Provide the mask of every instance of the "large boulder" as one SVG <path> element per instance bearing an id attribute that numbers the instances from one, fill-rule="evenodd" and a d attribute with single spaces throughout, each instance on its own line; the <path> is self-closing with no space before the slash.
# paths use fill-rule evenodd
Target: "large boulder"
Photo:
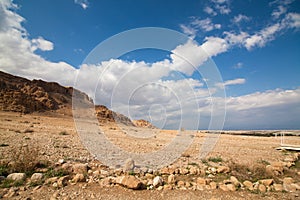
<path id="1" fill-rule="evenodd" d="M 116 183 L 126 187 L 130 189 L 140 189 L 143 185 L 140 179 L 136 178 L 135 176 L 129 175 L 124 175 L 126 176 L 117 177 L 116 179 Z"/>
<path id="2" fill-rule="evenodd" d="M 15 181 L 24 181 L 26 178 L 26 174 L 24 173 L 11 173 L 13 174 L 9 174 L 7 177 L 7 179 Z"/>

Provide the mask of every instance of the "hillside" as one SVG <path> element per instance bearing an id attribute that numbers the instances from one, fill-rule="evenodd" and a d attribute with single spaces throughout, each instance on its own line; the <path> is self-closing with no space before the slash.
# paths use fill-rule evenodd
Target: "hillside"
<path id="1" fill-rule="evenodd" d="M 45 112 L 49 111 L 66 115 L 72 115 L 72 97 L 74 90 L 76 93 L 76 97 L 88 102 L 93 103 L 92 99 L 89 98 L 88 95 L 71 87 L 65 87 L 53 82 L 48 82 L 41 80 L 28 80 L 28 79 L 16 76 L 0 71 L 0 110 L 5 111 L 18 112 L 22 113 Z M 148 127 L 154 127 L 148 122 L 142 120 L 143 123 L 134 123 L 125 115 L 115 112 L 102 105 L 96 105 L 95 108 L 96 115 L 100 123 L 112 122 L 116 121 L 129 126 Z"/>

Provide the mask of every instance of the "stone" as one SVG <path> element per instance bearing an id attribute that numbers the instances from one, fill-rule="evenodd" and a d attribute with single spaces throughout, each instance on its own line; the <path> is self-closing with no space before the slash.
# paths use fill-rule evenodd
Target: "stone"
<path id="1" fill-rule="evenodd" d="M 133 171 L 135 166 L 134 160 L 130 158 L 125 161 L 123 170 L 126 172 Z"/>
<path id="2" fill-rule="evenodd" d="M 262 184 L 260 184 L 258 185 L 258 189 L 261 193 L 265 193 L 267 190 L 266 186 Z"/>
<path id="3" fill-rule="evenodd" d="M 219 185 L 219 187 L 221 190 L 227 192 L 225 191 L 229 191 L 228 187 L 224 184 L 220 184 L 222 185 Z"/>
<path id="4" fill-rule="evenodd" d="M 281 191 L 279 192 L 283 191 L 283 187 L 282 184 L 273 184 L 274 190 L 277 191 Z"/>
<path id="5" fill-rule="evenodd" d="M 243 182 L 243 184 L 248 190 L 253 191 L 254 187 L 253 189 L 253 183 L 249 181 L 248 182 L 247 180 Z"/>
<path id="6" fill-rule="evenodd" d="M 189 170 L 185 168 L 180 168 L 180 174 L 183 175 L 187 175 L 189 172 Z"/>
<path id="7" fill-rule="evenodd" d="M 260 180 L 259 182 L 266 186 L 271 186 L 273 184 L 274 180 L 272 179 L 262 179 L 264 180 Z"/>
<path id="8" fill-rule="evenodd" d="M 215 182 L 210 182 L 209 185 L 210 185 L 210 189 L 214 190 L 217 189 L 217 183 Z"/>
<path id="9" fill-rule="evenodd" d="M 197 185 L 202 185 L 202 186 L 206 185 L 206 179 L 199 177 L 197 179 Z"/>
<path id="10" fill-rule="evenodd" d="M 193 166 L 189 169 L 190 173 L 190 174 L 195 175 L 199 174 L 199 169 L 197 167 Z"/>
<path id="11" fill-rule="evenodd" d="M 181 187 L 185 186 L 185 182 L 183 181 L 178 181 L 177 184 L 180 188 Z"/>
<path id="12" fill-rule="evenodd" d="M 165 174 L 163 175 L 171 174 L 169 172 L 169 168 L 167 167 L 163 167 L 165 168 L 160 169 L 160 174 Z"/>
<path id="13" fill-rule="evenodd" d="M 88 164 L 78 163 L 76 165 L 75 163 L 72 167 L 73 171 L 73 173 L 78 174 L 87 174 L 88 170 Z"/>
<path id="14" fill-rule="evenodd" d="M 158 187 L 163 185 L 163 181 L 162 177 L 158 176 L 156 176 L 153 180 L 153 185 L 154 187 Z"/>
<path id="15" fill-rule="evenodd" d="M 189 182 L 185 182 L 185 187 L 189 188 L 190 187 L 193 185 Z"/>
<path id="16" fill-rule="evenodd" d="M 48 184 L 52 184 L 58 181 L 58 177 L 52 177 L 47 179 L 46 179 L 45 183 Z"/>
<path id="17" fill-rule="evenodd" d="M 70 176 L 68 175 L 66 176 L 60 177 L 57 182 L 57 186 L 59 187 L 63 187 L 67 185 L 69 180 L 70 180 Z"/>
<path id="18" fill-rule="evenodd" d="M 226 166 L 219 166 L 217 169 L 217 173 L 229 173 L 230 172 L 230 168 Z"/>
<path id="19" fill-rule="evenodd" d="M 76 183 L 79 182 L 85 182 L 86 180 L 84 175 L 82 174 L 77 174 L 73 177 L 72 182 Z"/>
<path id="20" fill-rule="evenodd" d="M 35 182 L 42 181 L 42 180 L 44 176 L 42 173 L 34 173 L 33 175 L 32 173 L 31 180 L 33 182 Z"/>
<path id="21" fill-rule="evenodd" d="M 174 184 L 176 182 L 175 177 L 175 176 L 176 175 L 172 174 L 168 176 L 168 184 Z"/>
<path id="22" fill-rule="evenodd" d="M 293 178 L 289 177 L 285 177 L 283 180 L 283 184 L 290 184 L 294 183 L 294 182 Z"/>
<path id="23" fill-rule="evenodd" d="M 140 180 L 134 176 L 130 175 L 124 175 L 126 176 L 117 177 L 116 179 L 116 183 L 126 187 L 130 189 L 140 189 L 143 185 L 141 181 L 142 180 Z"/>
<path id="24" fill-rule="evenodd" d="M 291 183 L 292 184 L 286 183 L 284 183 L 283 186 L 283 190 L 289 192 L 296 192 L 297 188 L 295 184 Z"/>
<path id="25" fill-rule="evenodd" d="M 232 176 L 230 178 L 231 183 L 235 185 L 237 187 L 241 186 L 240 185 L 240 183 L 236 177 Z"/>
<path id="26" fill-rule="evenodd" d="M 173 186 L 168 184 L 164 185 L 163 189 L 164 187 L 164 190 L 172 190 L 173 188 Z"/>
<path id="27" fill-rule="evenodd" d="M 60 164 L 64 164 L 65 162 L 65 160 L 63 159 L 59 159 L 58 162 Z"/>
<path id="28" fill-rule="evenodd" d="M 26 178 L 26 174 L 24 173 L 12 173 L 11 175 L 10 173 L 7 177 L 7 179 L 15 181 L 25 181 Z"/>
<path id="29" fill-rule="evenodd" d="M 99 183 L 100 185 L 106 187 L 111 185 L 111 184 L 116 182 L 116 181 L 115 177 L 113 177 L 109 176 L 111 177 L 107 177 L 105 178 L 100 180 Z"/>
<path id="30" fill-rule="evenodd" d="M 226 185 L 229 191 L 236 191 L 236 186 L 233 184 L 228 184 Z"/>

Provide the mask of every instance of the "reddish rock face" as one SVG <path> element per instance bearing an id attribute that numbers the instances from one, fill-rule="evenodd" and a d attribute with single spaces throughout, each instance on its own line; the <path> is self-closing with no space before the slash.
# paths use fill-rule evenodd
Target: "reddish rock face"
<path id="1" fill-rule="evenodd" d="M 33 81 L 23 78 L 11 75 L 0 71 L 0 110 L 27 113 L 48 111 L 51 110 L 56 110 L 67 107 L 67 108 L 71 109 L 72 101 L 72 94 L 74 89 L 71 87 L 64 87 L 58 84 L 59 83 L 49 82 L 50 83 L 40 80 L 33 80 Z"/>

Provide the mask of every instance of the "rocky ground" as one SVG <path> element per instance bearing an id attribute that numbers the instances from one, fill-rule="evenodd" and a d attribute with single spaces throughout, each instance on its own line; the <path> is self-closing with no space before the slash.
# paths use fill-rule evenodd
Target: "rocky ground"
<path id="1" fill-rule="evenodd" d="M 214 148 L 205 158 L 199 159 L 199 151 L 208 133 L 202 132 L 195 132 L 194 140 L 190 148 L 185 151 L 179 159 L 170 165 L 158 170 L 147 168 L 138 168 L 134 160 L 128 159 L 121 168 L 117 169 L 107 166 L 94 159 L 82 144 L 75 128 L 73 118 L 69 116 L 50 112 L 27 114 L 0 111 L 0 197 L 15 199 L 141 199 L 298 199 L 300 194 L 300 154 L 295 152 L 281 151 L 275 150 L 280 144 L 280 137 L 261 137 L 245 135 L 237 135 L 221 134 L 219 139 Z M 148 129 L 156 132 L 155 136 L 148 139 L 137 139 L 130 137 L 122 130 L 112 122 L 101 122 L 101 128 L 108 138 L 119 147 L 128 151 L 143 153 L 161 149 L 176 135 L 177 131 L 163 131 L 156 129 Z M 295 144 L 300 144 L 300 138 L 296 136 L 289 136 L 285 139 Z"/>

